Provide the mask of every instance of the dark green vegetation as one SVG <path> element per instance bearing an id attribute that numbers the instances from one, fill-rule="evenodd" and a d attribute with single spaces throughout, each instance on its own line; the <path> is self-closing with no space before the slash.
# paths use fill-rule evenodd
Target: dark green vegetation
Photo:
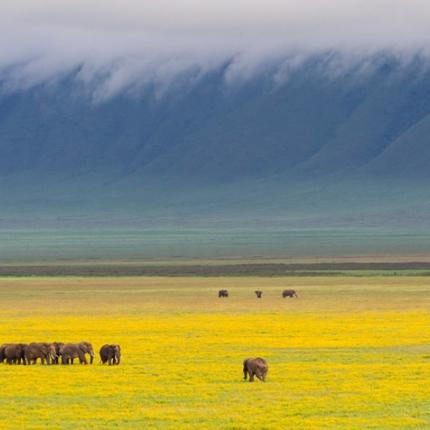
<path id="1" fill-rule="evenodd" d="M 365 277 L 374 276 L 430 276 L 430 262 L 400 262 L 392 263 L 386 262 L 368 263 L 347 262 L 341 263 L 337 262 L 323 263 L 273 263 L 269 262 L 237 263 L 224 264 L 215 262 L 210 262 L 181 264 L 180 262 L 172 263 L 111 263 L 70 263 L 11 265 L 4 264 L 0 265 L 0 277 L 10 276 L 15 277 L 24 276 L 84 276 L 89 277 L 94 276 L 98 277 L 103 276 L 107 277 L 118 276 L 201 276 L 206 277 L 229 276 L 258 276 L 263 277 L 278 276 L 361 276 Z"/>

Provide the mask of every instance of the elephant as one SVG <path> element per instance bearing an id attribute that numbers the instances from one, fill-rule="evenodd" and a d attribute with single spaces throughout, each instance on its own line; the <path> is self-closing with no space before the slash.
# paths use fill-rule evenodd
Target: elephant
<path id="1" fill-rule="evenodd" d="M 219 290 L 218 295 L 219 298 L 225 297 L 229 297 L 229 294 L 227 290 Z"/>
<path id="2" fill-rule="evenodd" d="M 42 364 L 52 364 L 56 362 L 57 356 L 55 345 L 51 343 L 30 343 L 25 349 L 25 357 L 28 364 L 36 364 L 38 358 L 40 359 Z"/>
<path id="3" fill-rule="evenodd" d="M 262 298 L 262 296 L 263 292 L 259 290 L 256 290 L 255 293 L 258 299 L 259 297 L 259 299 Z"/>
<path id="4" fill-rule="evenodd" d="M 3 359 L 9 364 L 26 364 L 25 352 L 26 344 L 2 344 L 3 352 Z"/>
<path id="5" fill-rule="evenodd" d="M 52 345 L 54 346 L 55 350 L 56 356 L 54 360 L 53 364 L 59 364 L 60 351 L 62 346 L 64 346 L 64 343 L 58 342 L 53 342 Z"/>
<path id="6" fill-rule="evenodd" d="M 102 364 L 105 364 L 106 362 L 110 365 L 115 364 L 113 365 L 118 365 L 120 364 L 121 352 L 120 345 L 112 344 L 106 344 L 101 347 L 100 352 L 100 356 Z"/>
<path id="7" fill-rule="evenodd" d="M 82 364 L 88 364 L 85 354 L 90 354 L 90 362 L 92 365 L 94 358 L 94 353 L 93 348 L 91 344 L 87 342 L 80 342 L 82 343 L 73 344 L 69 343 L 64 345 L 60 347 L 60 354 L 62 358 L 62 364 L 73 364 L 74 358 L 79 358 L 79 362 Z"/>
<path id="8" fill-rule="evenodd" d="M 260 380 L 264 382 L 268 371 L 268 366 L 267 361 L 262 358 L 249 358 L 243 361 L 243 366 L 244 380 L 247 380 L 247 376 L 249 373 L 249 382 L 254 382 L 254 374 Z"/>
<path id="9" fill-rule="evenodd" d="M 292 289 L 287 289 L 282 292 L 282 298 L 289 297 L 293 298 L 294 296 L 297 297 L 298 297 L 296 291 Z"/>
<path id="10" fill-rule="evenodd" d="M 1 345 L 0 346 L 0 363 L 3 363 L 5 359 L 5 345 L 3 344 Z"/>

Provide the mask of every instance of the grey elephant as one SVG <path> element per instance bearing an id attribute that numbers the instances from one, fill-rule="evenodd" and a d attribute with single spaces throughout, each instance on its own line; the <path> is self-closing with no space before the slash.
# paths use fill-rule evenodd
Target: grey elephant
<path id="1" fill-rule="evenodd" d="M 244 380 L 246 380 L 249 373 L 249 381 L 252 382 L 254 381 L 254 374 L 260 380 L 264 382 L 266 378 L 268 371 L 268 366 L 267 361 L 262 358 L 249 358 L 243 361 L 243 366 Z"/>
<path id="2" fill-rule="evenodd" d="M 53 342 L 52 345 L 54 346 L 55 350 L 56 356 L 54 360 L 53 364 L 59 364 L 60 352 L 61 349 L 64 345 L 64 343 L 58 342 Z"/>
<path id="3" fill-rule="evenodd" d="M 3 363 L 5 359 L 5 344 L 1 344 L 3 345 L 0 345 L 0 363 Z"/>
<path id="4" fill-rule="evenodd" d="M 297 297 L 298 297 L 296 291 L 292 289 L 287 289 L 282 292 L 282 296 L 283 298 L 288 297 L 292 297 L 290 298 Z"/>
<path id="5" fill-rule="evenodd" d="M 106 362 L 110 365 L 116 365 L 120 364 L 121 352 L 121 350 L 120 345 L 114 344 L 106 344 L 101 347 L 100 352 L 100 356 L 102 364 L 105 364 Z"/>
<path id="6" fill-rule="evenodd" d="M 3 359 L 9 364 L 26 364 L 25 353 L 26 344 L 20 344 L 6 344 L 2 345 L 2 351 Z"/>
<path id="7" fill-rule="evenodd" d="M 90 355 L 90 362 L 92 365 L 94 358 L 94 352 L 91 343 L 85 342 L 80 342 L 82 343 L 70 344 L 72 343 L 66 344 L 60 347 L 60 354 L 62 358 L 62 364 L 73 364 L 74 358 L 79 358 L 79 362 L 82 364 L 88 364 L 86 357 L 86 353 Z"/>
<path id="8" fill-rule="evenodd" d="M 57 358 L 56 350 L 54 345 L 50 343 L 31 343 L 25 347 L 25 357 L 28 364 L 36 364 L 37 360 L 40 359 L 42 364 L 50 364 L 54 363 Z"/>

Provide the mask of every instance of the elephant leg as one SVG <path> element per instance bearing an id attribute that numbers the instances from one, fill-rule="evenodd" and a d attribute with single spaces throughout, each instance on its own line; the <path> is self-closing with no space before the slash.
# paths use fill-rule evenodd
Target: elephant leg
<path id="1" fill-rule="evenodd" d="M 84 365 L 88 364 L 84 353 L 80 352 L 79 355 L 79 359 L 81 364 L 86 364 Z"/>
<path id="2" fill-rule="evenodd" d="M 254 373 L 251 369 L 249 372 L 249 382 L 254 382 Z"/>
<path id="3" fill-rule="evenodd" d="M 256 376 L 261 382 L 262 378 L 262 374 L 260 370 L 258 368 L 255 373 Z"/>
<path id="4" fill-rule="evenodd" d="M 245 365 L 243 369 L 244 378 L 245 382 L 247 380 L 248 372 L 246 367 Z"/>

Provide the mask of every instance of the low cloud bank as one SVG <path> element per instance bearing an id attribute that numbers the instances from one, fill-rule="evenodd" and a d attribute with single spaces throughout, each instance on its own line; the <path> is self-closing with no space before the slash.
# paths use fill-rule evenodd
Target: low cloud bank
<path id="1" fill-rule="evenodd" d="M 202 76 L 225 65 L 224 76 L 227 85 L 245 80 L 266 69 L 271 69 L 274 82 L 280 84 L 288 80 L 288 75 L 313 55 L 325 54 L 325 71 L 334 75 L 349 70 L 364 72 L 371 70 L 374 62 L 381 52 L 387 53 L 402 64 L 408 64 L 417 57 L 430 58 L 430 3 L 425 0 L 286 0 L 205 0 L 127 0 L 72 0 L 17 0 L 0 5 L 0 70 L 1 84 L 4 92 L 52 82 L 75 70 L 77 79 L 94 88 L 94 98 L 101 99 L 150 84 L 162 95 L 178 77 L 186 75 L 189 81 L 196 81 Z"/>

